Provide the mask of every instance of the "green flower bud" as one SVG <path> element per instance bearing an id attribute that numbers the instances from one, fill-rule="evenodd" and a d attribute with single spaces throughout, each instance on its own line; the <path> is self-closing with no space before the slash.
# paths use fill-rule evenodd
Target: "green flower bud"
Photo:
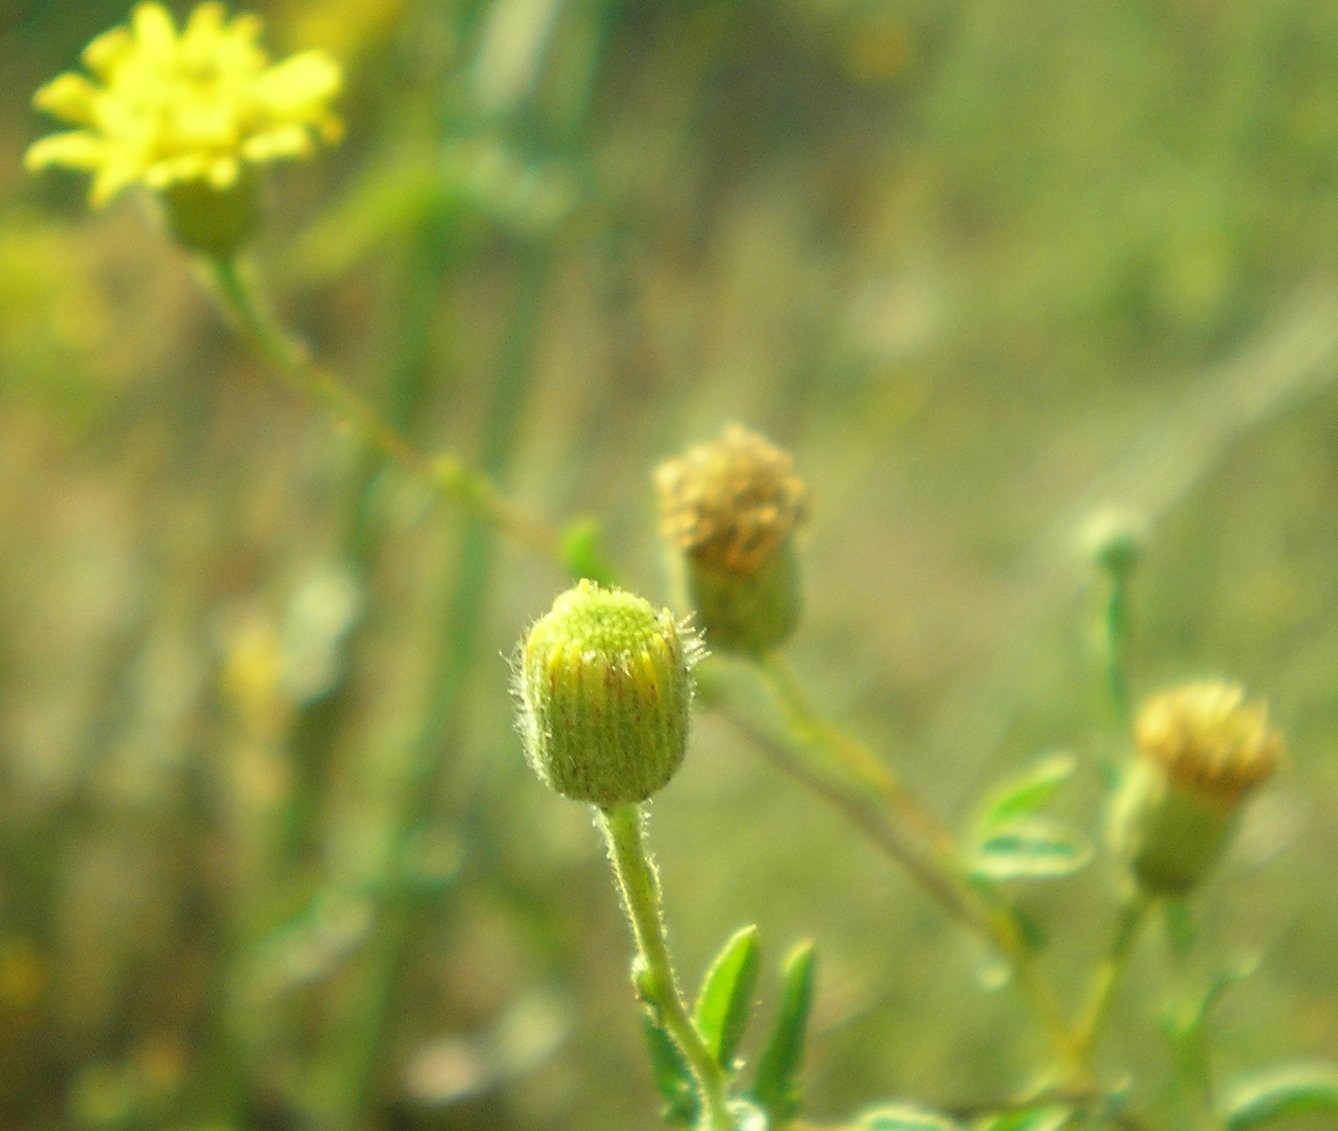
<path id="1" fill-rule="evenodd" d="M 1082 545 L 1097 567 L 1116 578 L 1127 579 L 1144 557 L 1148 538 L 1147 521 L 1134 511 L 1123 508 L 1112 507 L 1094 514 L 1083 530 Z"/>
<path id="2" fill-rule="evenodd" d="M 1112 828 L 1113 839 L 1144 891 L 1157 896 L 1182 896 L 1201 882 L 1228 844 L 1246 797 L 1275 773 L 1283 757 L 1282 739 L 1268 723 L 1266 704 L 1245 701 L 1242 687 L 1218 681 L 1191 684 L 1151 697 L 1134 724 L 1138 756 L 1117 799 Z"/>
<path id="3" fill-rule="evenodd" d="M 756 434 L 734 424 L 716 441 L 694 447 L 680 457 L 664 462 L 655 473 L 664 538 L 679 554 L 687 597 L 711 647 L 759 655 L 781 646 L 797 626 L 802 606 L 800 575 L 792 535 L 807 518 L 808 491 L 793 473 L 793 458 Z"/>
<path id="4" fill-rule="evenodd" d="M 520 729 L 529 763 L 542 780 L 561 794 L 605 809 L 645 800 L 668 782 L 685 757 L 693 683 L 690 670 L 701 648 L 695 636 L 677 623 L 669 610 L 657 611 L 640 597 L 586 580 L 557 597 L 550 612 L 534 623 L 520 647 L 515 666 Z"/>

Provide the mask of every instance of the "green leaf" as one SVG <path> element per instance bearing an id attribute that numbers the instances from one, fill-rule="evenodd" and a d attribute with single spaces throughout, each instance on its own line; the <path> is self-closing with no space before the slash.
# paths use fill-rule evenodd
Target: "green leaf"
<path id="1" fill-rule="evenodd" d="M 1268 1127 L 1294 1117 L 1322 1113 L 1338 1112 L 1338 1068 L 1331 1065 L 1290 1065 L 1249 1076 L 1239 1081 L 1229 1090 L 1225 1106 L 1225 1120 L 1228 1131 L 1251 1131 L 1256 1128 Z"/>
<path id="2" fill-rule="evenodd" d="M 1042 758 L 1017 777 L 1005 783 L 988 799 L 977 818 L 977 827 L 982 837 L 1002 825 L 1035 815 L 1039 810 L 1073 774 L 1077 766 L 1077 759 L 1071 753 L 1059 752 Z"/>
<path id="3" fill-rule="evenodd" d="M 943 1114 L 915 1104 L 894 1103 L 864 1112 L 859 1121 L 860 1131 L 962 1131 L 962 1125 Z"/>
<path id="4" fill-rule="evenodd" d="M 970 861 L 972 876 L 987 880 L 1042 879 L 1066 876 L 1080 870 L 1092 857 L 1092 846 L 1079 834 L 1053 821 L 1032 817 L 996 827 L 976 845 Z"/>
<path id="5" fill-rule="evenodd" d="M 1072 1112 L 1066 1109 L 1053 1106 L 1028 1108 L 999 1115 L 981 1126 L 979 1131 L 1059 1131 L 1072 1119 Z"/>
<path id="6" fill-rule="evenodd" d="M 782 1002 L 769 1040 L 760 1058 L 751 1094 L 753 1099 L 766 1111 L 773 1126 L 784 1124 L 799 1111 L 801 1092 L 798 1073 L 802 1062 L 807 1026 L 813 998 L 816 958 L 812 944 L 807 942 L 794 947 L 784 964 Z"/>
<path id="7" fill-rule="evenodd" d="M 749 926 L 738 931 L 727 941 L 715 958 L 703 981 L 694 1009 L 694 1023 L 717 1063 L 727 1071 L 731 1069 L 735 1052 L 751 1015 L 760 959 L 757 927 Z"/>
<path id="8" fill-rule="evenodd" d="M 656 988 L 642 956 L 638 955 L 631 963 L 631 979 L 638 999 L 642 1005 L 643 1031 L 655 1086 L 665 1102 L 660 1114 L 666 1123 L 693 1126 L 698 1117 L 699 1103 L 696 1083 L 686 1059 L 661 1022 Z"/>
<path id="9" fill-rule="evenodd" d="M 1209 1085 L 1210 1021 L 1214 1010 L 1228 989 L 1252 975 L 1258 968 L 1258 958 L 1248 957 L 1217 971 L 1203 991 L 1184 1003 L 1173 1007 L 1162 1017 L 1162 1027 L 1170 1043 L 1177 1071 L 1182 1078 L 1205 1090 Z"/>
<path id="10" fill-rule="evenodd" d="M 695 1084 L 687 1064 L 676 1045 L 659 1023 L 652 1007 L 646 1006 L 643 1010 L 643 1026 L 654 1082 L 665 1103 L 660 1114 L 666 1123 L 691 1126 L 697 1122 L 698 1100 Z"/>

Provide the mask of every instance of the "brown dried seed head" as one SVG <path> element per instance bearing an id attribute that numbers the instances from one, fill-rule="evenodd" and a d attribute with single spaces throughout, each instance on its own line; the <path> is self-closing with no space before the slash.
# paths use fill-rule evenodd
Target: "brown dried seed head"
<path id="1" fill-rule="evenodd" d="M 808 490 L 793 471 L 793 457 L 761 436 L 738 425 L 730 425 L 716 441 L 695 446 L 681 456 L 666 461 L 655 470 L 655 482 L 659 496 L 662 532 L 667 540 L 695 562 L 732 574 L 752 575 L 768 563 L 807 516 Z"/>
<path id="2" fill-rule="evenodd" d="M 1260 701 L 1245 702 L 1243 687 L 1217 680 L 1189 684 L 1151 697 L 1140 712 L 1135 725 L 1136 746 L 1142 756 L 1162 768 L 1171 781 L 1225 807 L 1235 807 L 1248 793 L 1275 774 L 1284 756 L 1282 737 L 1268 722 L 1266 704 Z"/>

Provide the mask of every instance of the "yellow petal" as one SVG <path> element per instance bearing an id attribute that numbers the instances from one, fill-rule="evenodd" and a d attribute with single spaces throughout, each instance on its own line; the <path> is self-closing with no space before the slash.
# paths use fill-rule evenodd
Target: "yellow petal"
<path id="1" fill-rule="evenodd" d="M 270 68 L 260 78 L 256 86 L 260 97 L 277 115 L 300 111 L 305 112 L 331 98 L 339 92 L 343 83 L 342 72 L 337 63 L 324 52 L 315 49 L 297 54 Z"/>
<path id="2" fill-rule="evenodd" d="M 125 188 L 134 183 L 138 178 L 140 169 L 136 162 L 112 158 L 101 163 L 94 177 L 89 196 L 90 202 L 94 207 L 102 207 Z"/>
<path id="3" fill-rule="evenodd" d="M 141 51 L 149 55 L 161 58 L 170 56 L 175 50 L 177 37 L 176 30 L 171 14 L 162 4 L 150 0 L 135 7 L 132 14 L 132 25 L 135 39 Z"/>
<path id="4" fill-rule="evenodd" d="M 285 158 L 307 156 L 313 148 L 311 139 L 306 129 L 299 125 L 289 124 L 272 129 L 248 138 L 242 146 L 242 156 L 253 164 Z"/>
<path id="5" fill-rule="evenodd" d="M 229 34 L 247 42 L 255 42 L 263 29 L 263 21 L 256 15 L 252 13 L 241 13 L 232 19 L 229 29 Z"/>
<path id="6" fill-rule="evenodd" d="M 36 107 L 73 124 L 85 125 L 92 124 L 95 118 L 95 104 L 101 91 L 85 77 L 75 73 L 68 72 L 60 75 L 40 88 L 34 95 L 33 102 Z"/>
<path id="7" fill-rule="evenodd" d="M 100 165 L 105 155 L 105 145 L 97 135 L 83 130 L 59 133 L 40 139 L 30 146 L 24 156 L 24 166 L 31 172 L 56 165 L 90 172 Z"/>
<path id="8" fill-rule="evenodd" d="M 86 46 L 81 54 L 81 58 L 90 71 L 100 78 L 104 78 L 125 58 L 135 50 L 134 38 L 126 27 L 119 26 L 98 35 Z"/>
<path id="9" fill-rule="evenodd" d="M 237 181 L 240 171 L 240 164 L 236 158 L 231 156 L 216 157 L 209 165 L 206 172 L 206 178 L 209 184 L 215 188 L 220 189 L 228 188 Z"/>
<path id="10" fill-rule="evenodd" d="M 225 20 L 225 9 L 221 3 L 207 2 L 198 5 L 191 13 L 181 37 L 183 48 L 190 50 L 198 46 L 205 46 L 218 39 Z"/>

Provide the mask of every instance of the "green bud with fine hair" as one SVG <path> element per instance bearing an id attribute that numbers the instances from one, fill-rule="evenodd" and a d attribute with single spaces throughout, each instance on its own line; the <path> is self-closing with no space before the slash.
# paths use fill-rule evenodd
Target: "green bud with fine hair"
<path id="1" fill-rule="evenodd" d="M 584 580 L 555 599 L 551 611 L 534 623 L 520 646 L 515 665 L 520 730 L 529 763 L 543 781 L 562 795 L 608 810 L 619 805 L 644 801 L 668 782 L 685 758 L 693 684 L 691 668 L 701 648 L 694 634 L 679 624 L 668 610 L 658 610 L 639 596 Z"/>

